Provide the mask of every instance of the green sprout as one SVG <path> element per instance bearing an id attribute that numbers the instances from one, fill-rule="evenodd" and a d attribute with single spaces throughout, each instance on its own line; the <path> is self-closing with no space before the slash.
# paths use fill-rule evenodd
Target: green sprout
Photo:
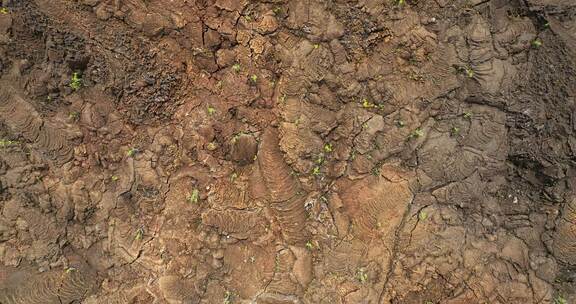
<path id="1" fill-rule="evenodd" d="M 2 139 L 0 139 L 0 148 L 5 148 L 16 145 L 19 143 L 17 141 Z"/>
<path id="2" fill-rule="evenodd" d="M 76 91 L 77 90 L 82 86 L 82 79 L 79 74 L 80 73 L 74 72 L 71 79 L 70 83 L 70 87 L 74 90 Z"/>
<path id="3" fill-rule="evenodd" d="M 9 12 L 9 10 L 7 8 L 3 7 L 1 7 L 0 10 L 0 14 L 8 14 Z"/>
<path id="4" fill-rule="evenodd" d="M 136 148 L 131 148 L 127 151 L 126 155 L 129 157 L 133 157 L 140 151 Z"/>
<path id="5" fill-rule="evenodd" d="M 250 82 L 254 84 L 256 84 L 258 79 L 258 76 L 254 74 L 255 75 L 250 76 Z"/>
<path id="6" fill-rule="evenodd" d="M 223 304 L 232 304 L 233 302 L 233 293 L 229 291 L 226 291 L 224 297 Z"/>
<path id="7" fill-rule="evenodd" d="M 455 126 L 451 128 L 451 136 L 457 136 L 460 132 L 460 128 Z"/>
<path id="8" fill-rule="evenodd" d="M 539 38 L 536 38 L 536 39 L 532 41 L 531 45 L 535 48 L 537 48 L 541 47 L 543 43 L 542 42 Z"/>
<path id="9" fill-rule="evenodd" d="M 73 111 L 69 113 L 68 118 L 71 120 L 77 120 L 79 117 L 79 113 L 75 111 Z"/>
<path id="10" fill-rule="evenodd" d="M 306 248 L 311 251 L 315 248 L 314 243 L 313 245 L 312 241 L 307 241 L 305 245 Z"/>
<path id="11" fill-rule="evenodd" d="M 314 167 L 312 171 L 312 175 L 317 176 L 319 176 L 321 173 L 320 168 L 321 167 L 317 166 L 315 167 Z"/>
<path id="12" fill-rule="evenodd" d="M 144 229 L 141 227 L 137 229 L 134 239 L 138 241 L 143 239 L 144 233 Z"/>
<path id="13" fill-rule="evenodd" d="M 365 99 L 362 100 L 362 107 L 365 108 L 372 108 L 376 106 L 372 103 L 368 101 L 369 100 L 365 98 Z"/>
<path id="14" fill-rule="evenodd" d="M 463 115 L 464 118 L 467 119 L 471 119 L 472 117 L 472 112 L 464 112 Z"/>
<path id="15" fill-rule="evenodd" d="M 208 106 L 207 109 L 208 114 L 211 115 L 215 114 L 216 110 L 214 107 L 210 106 Z"/>
<path id="16" fill-rule="evenodd" d="M 328 143 L 324 145 L 324 152 L 329 153 L 331 153 L 333 150 L 333 145 L 330 143 Z"/>
<path id="17" fill-rule="evenodd" d="M 199 198 L 199 191 L 196 187 L 188 197 L 188 199 L 187 199 L 190 203 L 195 204 L 198 202 Z"/>
<path id="18" fill-rule="evenodd" d="M 423 136 L 424 134 L 423 130 L 420 128 L 416 128 L 415 130 L 410 133 L 409 137 L 410 139 L 413 138 L 418 138 Z"/>
<path id="19" fill-rule="evenodd" d="M 317 49 L 321 46 L 318 44 L 314 44 L 313 47 L 315 49 Z"/>
<path id="20" fill-rule="evenodd" d="M 418 216 L 419 220 L 423 221 L 427 219 L 428 217 L 428 213 L 426 211 L 422 210 L 418 213 Z"/>
<path id="21" fill-rule="evenodd" d="M 400 128 L 401 128 L 405 126 L 405 122 L 402 120 L 398 120 L 396 123 L 396 125 Z"/>
<path id="22" fill-rule="evenodd" d="M 320 153 L 317 158 L 316 161 L 317 164 L 320 165 L 324 163 L 325 159 L 324 155 L 321 153 Z"/>
<path id="23" fill-rule="evenodd" d="M 217 146 L 216 143 L 212 142 L 210 142 L 209 144 L 208 142 L 207 148 L 209 151 L 213 151 L 216 150 Z"/>
<path id="24" fill-rule="evenodd" d="M 233 65 L 232 68 L 234 72 L 239 73 L 241 69 L 241 65 L 238 63 L 237 63 Z"/>
<path id="25" fill-rule="evenodd" d="M 115 182 L 119 180 L 119 176 L 115 175 L 112 175 L 110 179 L 111 179 L 111 181 Z"/>
<path id="26" fill-rule="evenodd" d="M 466 66 L 464 69 L 464 71 L 467 77 L 469 78 L 473 78 L 475 74 L 474 70 L 470 67 Z"/>
<path id="27" fill-rule="evenodd" d="M 366 283 L 368 279 L 368 274 L 367 274 L 365 269 L 363 268 L 359 268 L 356 274 L 356 277 L 358 281 L 362 284 Z"/>
<path id="28" fill-rule="evenodd" d="M 563 297 L 560 295 L 558 295 L 554 300 L 554 304 L 568 304 L 567 300 Z"/>

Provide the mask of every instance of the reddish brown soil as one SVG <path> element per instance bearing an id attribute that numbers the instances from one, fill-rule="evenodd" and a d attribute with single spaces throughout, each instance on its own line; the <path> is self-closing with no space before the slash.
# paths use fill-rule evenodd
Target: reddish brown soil
<path id="1" fill-rule="evenodd" d="M 256 303 L 260 304 L 331 303 L 505 304 L 522 303 L 576 303 L 576 1 L 566 0 L 3 0 L 0 15 L 0 304 L 137 303 Z"/>

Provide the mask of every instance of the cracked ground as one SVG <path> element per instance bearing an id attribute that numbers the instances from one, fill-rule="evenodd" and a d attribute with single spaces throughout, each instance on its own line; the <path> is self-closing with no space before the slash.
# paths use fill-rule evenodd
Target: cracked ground
<path id="1" fill-rule="evenodd" d="M 0 304 L 198 303 L 313 304 L 319 303 L 468 304 L 576 304 L 576 1 L 567 0 L 2 0 L 0 11 Z"/>

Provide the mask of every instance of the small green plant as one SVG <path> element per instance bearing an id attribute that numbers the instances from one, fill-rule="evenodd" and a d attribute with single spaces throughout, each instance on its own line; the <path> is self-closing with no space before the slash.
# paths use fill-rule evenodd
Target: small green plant
<path id="1" fill-rule="evenodd" d="M 71 120 L 76 121 L 79 117 L 79 113 L 75 111 L 73 111 L 69 113 L 68 118 Z"/>
<path id="2" fill-rule="evenodd" d="M 138 241 L 143 239 L 144 233 L 144 229 L 141 227 L 137 229 L 134 239 Z"/>
<path id="3" fill-rule="evenodd" d="M 409 134 L 409 139 L 418 138 L 422 137 L 424 134 L 423 130 L 421 128 L 417 128 Z"/>
<path id="4" fill-rule="evenodd" d="M 568 304 L 567 300 L 563 297 L 560 295 L 558 295 L 554 300 L 554 304 Z"/>
<path id="5" fill-rule="evenodd" d="M 250 78 L 249 78 L 251 83 L 254 84 L 256 84 L 258 80 L 258 76 L 254 74 L 255 75 L 250 76 Z"/>
<path id="6" fill-rule="evenodd" d="M 78 270 L 74 267 L 70 266 L 70 267 L 65 268 L 65 273 L 68 274 L 69 274 Z"/>
<path id="7" fill-rule="evenodd" d="M 250 22 L 254 19 L 249 15 L 246 15 L 245 17 L 244 15 L 244 19 L 248 22 Z"/>
<path id="8" fill-rule="evenodd" d="M 233 293 L 229 291 L 226 291 L 224 295 L 224 297 L 223 304 L 232 304 L 233 302 Z"/>
<path id="9" fill-rule="evenodd" d="M 368 101 L 369 100 L 365 98 L 365 99 L 362 100 L 362 107 L 365 108 L 372 108 L 376 106 L 372 103 Z"/>
<path id="10" fill-rule="evenodd" d="M 455 126 L 451 128 L 451 136 L 457 136 L 460 132 L 460 128 Z"/>
<path id="11" fill-rule="evenodd" d="M 313 47 L 315 49 L 317 49 L 321 46 L 318 44 L 314 44 Z"/>
<path id="12" fill-rule="evenodd" d="M 209 151 L 213 151 L 217 149 L 217 144 L 213 142 L 211 142 L 207 144 L 207 148 Z"/>
<path id="13" fill-rule="evenodd" d="M 419 220 L 423 221 L 427 219 L 428 217 L 428 213 L 426 211 L 422 210 L 418 213 L 418 216 Z"/>
<path id="14" fill-rule="evenodd" d="M 273 9 L 273 13 L 276 15 L 280 15 L 282 11 L 281 7 L 276 7 Z"/>
<path id="15" fill-rule="evenodd" d="M 239 73 L 241 69 L 241 65 L 238 63 L 237 63 L 233 65 L 232 68 L 234 72 Z"/>
<path id="16" fill-rule="evenodd" d="M 140 151 L 136 148 L 131 148 L 127 151 L 126 155 L 129 157 L 133 157 Z"/>
<path id="17" fill-rule="evenodd" d="M 317 176 L 319 176 L 321 173 L 320 167 L 319 166 L 315 166 L 317 167 L 314 167 L 312 171 L 312 175 Z"/>
<path id="18" fill-rule="evenodd" d="M 17 141 L 2 139 L 0 139 L 0 148 L 5 148 L 16 145 L 19 143 Z"/>
<path id="19" fill-rule="evenodd" d="M 541 47 L 543 43 L 542 42 L 539 38 L 536 38 L 536 39 L 532 41 L 531 45 L 535 48 L 537 48 Z"/>
<path id="20" fill-rule="evenodd" d="M 307 241 L 305 245 L 308 250 L 312 251 L 315 247 L 313 243 L 311 242 L 313 241 Z"/>
<path id="21" fill-rule="evenodd" d="M 216 109 L 214 107 L 210 106 L 208 106 L 207 109 L 208 114 L 211 115 L 215 114 L 216 113 Z"/>
<path id="22" fill-rule="evenodd" d="M 72 77 L 70 83 L 70 87 L 74 90 L 76 91 L 77 90 L 82 86 L 82 79 L 78 72 L 74 72 L 72 75 Z"/>
<path id="23" fill-rule="evenodd" d="M 380 167 L 381 166 L 378 165 L 374 166 L 371 170 L 371 174 L 374 176 L 379 176 L 380 174 Z"/>
<path id="24" fill-rule="evenodd" d="M 115 182 L 119 180 L 119 176 L 115 175 L 112 175 L 110 179 L 111 179 L 111 181 Z"/>
<path id="25" fill-rule="evenodd" d="M 472 117 L 472 112 L 464 112 L 463 115 L 464 118 L 467 119 L 471 119 Z"/>
<path id="26" fill-rule="evenodd" d="M 333 152 L 333 145 L 330 143 L 328 143 L 324 145 L 324 152 L 329 153 Z"/>
<path id="27" fill-rule="evenodd" d="M 195 189 L 193 189 L 192 193 L 190 193 L 187 200 L 191 203 L 194 204 L 198 203 L 199 199 L 199 191 L 196 187 Z"/>
<path id="28" fill-rule="evenodd" d="M 1 7 L 0 10 L 0 14 L 8 14 L 9 12 L 9 10 L 7 8 L 3 7 Z"/>
<path id="29" fill-rule="evenodd" d="M 368 274 L 367 274 L 365 269 L 363 268 L 359 268 L 356 274 L 356 277 L 358 281 L 362 284 L 366 283 L 368 280 Z"/>
<path id="30" fill-rule="evenodd" d="M 400 128 L 404 127 L 405 126 L 405 122 L 401 120 L 398 120 L 396 123 L 396 125 Z"/>
<path id="31" fill-rule="evenodd" d="M 468 78 L 473 78 L 475 74 L 474 70 L 471 67 L 467 66 L 464 69 L 464 71 L 465 73 Z"/>

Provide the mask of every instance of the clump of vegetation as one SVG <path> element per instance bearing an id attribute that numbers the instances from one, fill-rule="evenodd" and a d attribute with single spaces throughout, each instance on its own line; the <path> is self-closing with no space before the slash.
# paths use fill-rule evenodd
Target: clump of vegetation
<path id="1" fill-rule="evenodd" d="M 127 152 L 126 156 L 127 155 L 129 157 L 133 157 L 140 151 L 136 148 L 130 148 Z"/>
<path id="2" fill-rule="evenodd" d="M 362 284 L 366 283 L 368 280 L 368 275 L 365 269 L 363 268 L 359 268 L 356 274 L 356 279 Z"/>
<path id="3" fill-rule="evenodd" d="M 199 199 L 199 191 L 196 187 L 189 195 L 187 199 L 190 203 L 194 204 L 198 203 Z"/>
<path id="4" fill-rule="evenodd" d="M 229 291 L 226 291 L 224 295 L 224 297 L 223 304 L 232 304 L 233 302 L 233 293 Z"/>
<path id="5" fill-rule="evenodd" d="M 333 152 L 333 145 L 330 143 L 328 143 L 324 145 L 324 152 L 329 153 Z"/>
<path id="6" fill-rule="evenodd" d="M 473 78 L 475 74 L 474 70 L 471 67 L 467 66 L 464 69 L 464 71 L 465 73 L 468 78 Z"/>
<path id="7" fill-rule="evenodd" d="M 111 181 L 115 182 L 119 180 L 119 176 L 115 175 L 112 175 L 110 179 L 111 179 Z"/>
<path id="8" fill-rule="evenodd" d="M 234 72 L 239 73 L 241 69 L 241 65 L 238 63 L 237 63 L 233 65 L 232 68 Z"/>
<path id="9" fill-rule="evenodd" d="M 76 121 L 79 117 L 79 113 L 75 111 L 73 111 L 69 113 L 68 118 L 71 120 Z"/>
<path id="10" fill-rule="evenodd" d="M 317 176 L 319 176 L 321 173 L 320 167 L 319 166 L 315 166 L 317 167 L 314 167 L 312 171 L 312 175 Z"/>
<path id="11" fill-rule="evenodd" d="M 281 7 L 276 7 L 273 9 L 273 13 L 276 15 L 279 15 L 283 12 L 282 11 Z"/>
<path id="12" fill-rule="evenodd" d="M 255 75 L 250 76 L 250 78 L 249 79 L 252 84 L 256 84 L 258 80 L 258 76 L 254 74 Z"/>
<path id="13" fill-rule="evenodd" d="M 306 248 L 311 251 L 315 248 L 314 243 L 313 245 L 312 241 L 307 241 L 305 245 Z"/>
<path id="14" fill-rule="evenodd" d="M 318 44 L 314 44 L 313 47 L 315 49 L 317 49 L 321 46 Z"/>
<path id="15" fill-rule="evenodd" d="M 418 216 L 419 220 L 423 221 L 427 219 L 428 217 L 428 213 L 426 211 L 422 210 L 418 213 Z"/>
<path id="16" fill-rule="evenodd" d="M 402 6 L 406 4 L 406 0 L 394 0 L 394 3 L 399 6 Z"/>
<path id="17" fill-rule="evenodd" d="M 424 134 L 423 130 L 421 128 L 417 128 L 409 134 L 409 139 L 413 139 L 422 137 Z"/>
<path id="18" fill-rule="evenodd" d="M 375 104 L 370 102 L 371 101 L 367 101 L 369 100 L 365 98 L 365 99 L 362 100 L 362 107 L 365 108 L 371 108 L 375 107 Z"/>
<path id="19" fill-rule="evenodd" d="M 455 126 L 451 128 L 451 136 L 457 136 L 460 132 L 460 128 Z"/>
<path id="20" fill-rule="evenodd" d="M 67 267 L 65 270 L 65 273 L 68 274 L 72 273 L 73 272 L 77 271 L 78 270 L 74 267 L 70 266 L 71 267 Z"/>
<path id="21" fill-rule="evenodd" d="M 0 148 L 5 148 L 16 145 L 19 143 L 16 141 L 4 139 L 0 139 Z"/>
<path id="22" fill-rule="evenodd" d="M 472 113 L 470 112 L 464 112 L 463 115 L 464 118 L 467 119 L 471 119 L 472 117 Z"/>
<path id="23" fill-rule="evenodd" d="M 558 295 L 554 300 L 554 304 L 568 304 L 567 300 L 560 295 Z"/>
<path id="24" fill-rule="evenodd" d="M 141 226 L 140 228 L 138 228 L 136 232 L 135 237 L 134 239 L 138 241 L 143 239 L 144 234 L 144 230 Z"/>
<path id="25" fill-rule="evenodd" d="M 82 84 L 82 79 L 79 73 L 75 72 L 72 75 L 72 76 L 69 86 L 75 91 L 76 91 L 81 88 Z"/>
<path id="26" fill-rule="evenodd" d="M 0 10 L 0 14 L 8 14 L 9 12 L 9 10 L 5 7 L 1 7 Z"/>
<path id="27" fill-rule="evenodd" d="M 542 42 L 539 38 L 536 38 L 536 39 L 532 41 L 531 45 L 535 48 L 537 48 L 541 47 L 543 43 Z"/>
<path id="28" fill-rule="evenodd" d="M 208 114 L 211 115 L 215 114 L 216 110 L 214 107 L 210 106 L 208 106 L 207 109 Z"/>
<path id="29" fill-rule="evenodd" d="M 217 144 L 213 142 L 209 142 L 211 143 L 208 143 L 207 148 L 209 151 L 213 151 L 216 150 L 217 146 Z"/>

